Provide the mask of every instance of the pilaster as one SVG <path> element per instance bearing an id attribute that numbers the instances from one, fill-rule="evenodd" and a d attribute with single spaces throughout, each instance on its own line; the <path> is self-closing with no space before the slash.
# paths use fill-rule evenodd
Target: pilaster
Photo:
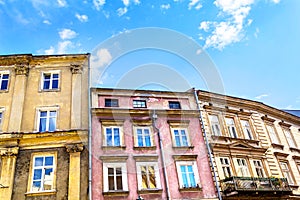
<path id="1" fill-rule="evenodd" d="M 67 152 L 68 152 L 70 156 L 69 159 L 70 159 L 69 166 L 69 175 L 68 194 L 68 200 L 79 200 L 80 198 L 80 154 L 82 150 L 83 152 L 83 144 L 69 144 L 71 145 L 66 145 Z"/>
<path id="2" fill-rule="evenodd" d="M 71 128 L 81 128 L 81 124 L 82 118 L 81 120 L 82 114 L 82 95 L 81 97 L 82 91 L 82 66 L 78 64 L 71 64 L 70 69 L 72 73 L 72 101 L 71 106 L 72 104 L 71 117 Z"/>
<path id="3" fill-rule="evenodd" d="M 13 186 L 14 177 L 16 161 L 17 156 L 18 152 L 18 147 L 13 147 L 15 148 L 6 148 L 0 149 L 1 161 L 2 166 L 1 167 L 0 186 L 0 199 L 3 200 L 10 200 L 12 196 Z"/>
<path id="4" fill-rule="evenodd" d="M 23 111 L 23 107 L 24 103 L 26 86 L 27 82 L 27 78 L 29 71 L 29 65 L 27 64 L 19 64 L 15 66 L 15 81 L 13 95 L 12 100 L 11 111 L 8 129 L 9 132 L 18 132 L 21 130 L 21 126 Z"/>

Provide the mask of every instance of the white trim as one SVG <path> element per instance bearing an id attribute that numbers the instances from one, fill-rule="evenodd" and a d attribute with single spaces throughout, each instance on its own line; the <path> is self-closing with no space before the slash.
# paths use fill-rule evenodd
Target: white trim
<path id="1" fill-rule="evenodd" d="M 183 183 L 181 172 L 180 166 L 190 166 L 192 165 L 193 172 L 194 174 L 194 178 L 197 186 L 201 187 L 201 183 L 200 182 L 198 170 L 197 166 L 196 161 L 176 161 L 176 165 L 178 178 L 179 184 L 179 188 L 184 188 Z"/>
<path id="2" fill-rule="evenodd" d="M 173 143 L 174 148 L 175 147 L 187 147 L 191 145 L 190 140 L 189 133 L 187 128 L 173 127 L 171 127 L 171 131 Z M 173 131 L 178 130 L 180 141 L 180 146 L 178 146 L 176 145 L 175 132 Z M 184 130 L 185 132 L 185 133 L 187 140 L 187 145 L 183 145 L 181 131 Z"/>
<path id="3" fill-rule="evenodd" d="M 153 188 L 154 189 L 161 189 L 160 175 L 159 171 L 158 164 L 157 162 L 136 162 L 137 174 L 138 186 L 138 190 L 147 190 L 147 189 L 151 190 L 152 188 L 151 189 L 149 188 L 142 188 L 142 184 L 141 169 L 142 166 L 153 166 L 154 168 L 155 176 L 156 188 Z"/>
<path id="4" fill-rule="evenodd" d="M 119 134 L 120 144 L 119 146 L 123 146 L 123 127 L 121 126 L 105 126 L 104 124 L 103 129 L 103 136 L 104 140 L 103 142 L 103 146 L 108 146 L 107 141 L 107 135 L 106 130 L 107 128 L 111 128 L 112 130 L 112 136 L 113 142 L 112 140 L 112 145 L 108 145 L 111 146 L 118 146 L 114 144 L 114 133 L 113 129 L 116 128 L 120 129 L 119 130 Z"/>
<path id="5" fill-rule="evenodd" d="M 50 71 L 45 71 L 41 72 L 40 90 L 41 91 L 53 91 L 58 90 L 60 89 L 61 77 L 61 71 L 59 70 L 52 70 Z M 49 74 L 51 75 L 49 89 L 44 89 L 44 74 Z M 52 87 L 53 79 L 53 74 L 58 74 L 58 88 L 54 88 Z"/>
<path id="6" fill-rule="evenodd" d="M 108 175 L 108 168 L 113 168 L 120 167 L 122 171 L 122 184 L 123 190 L 121 191 L 128 191 L 127 171 L 126 164 L 127 163 L 103 163 L 103 191 L 106 192 L 111 191 L 113 190 L 109 190 Z"/>
<path id="7" fill-rule="evenodd" d="M 134 138 L 135 142 L 134 140 L 135 147 L 150 147 L 154 146 L 153 143 L 154 143 L 153 140 L 152 128 L 151 130 L 150 126 L 135 126 L 134 129 Z M 138 141 L 138 136 L 137 131 L 138 129 L 142 129 L 142 130 L 143 145 L 141 146 L 139 146 Z M 150 140 L 150 146 L 146 146 L 145 137 L 144 131 L 146 128 L 149 132 Z"/>
<path id="8" fill-rule="evenodd" d="M 44 107 L 36 108 L 36 131 L 40 132 L 39 128 L 40 124 L 40 114 L 41 112 L 45 112 L 46 110 L 47 114 L 47 120 L 48 118 L 48 112 L 53 111 L 57 112 L 56 113 L 56 125 L 55 130 L 58 130 L 58 123 L 59 119 L 58 121 L 59 113 L 59 106 L 47 106 L 49 107 Z M 46 133 L 49 129 L 49 124 L 47 122 L 46 125 L 48 128 L 46 128 Z"/>

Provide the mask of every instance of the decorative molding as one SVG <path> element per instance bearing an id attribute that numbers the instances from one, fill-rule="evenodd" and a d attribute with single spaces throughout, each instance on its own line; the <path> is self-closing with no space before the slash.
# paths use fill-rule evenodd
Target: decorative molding
<path id="1" fill-rule="evenodd" d="M 145 155 L 133 155 L 133 158 L 138 162 L 142 162 L 140 161 L 147 162 L 152 162 L 150 161 L 155 162 L 159 161 L 158 160 L 158 155 L 147 155 L 143 154 Z"/>
<path id="2" fill-rule="evenodd" d="M 6 148 L 0 149 L 0 155 L 3 156 L 16 156 L 18 153 L 19 147 L 15 147 L 11 148 Z"/>
<path id="3" fill-rule="evenodd" d="M 70 144 L 65 146 L 68 153 L 71 153 L 82 152 L 84 148 L 83 144 Z"/>
<path id="4" fill-rule="evenodd" d="M 17 75 L 24 75 L 28 76 L 29 70 L 29 65 L 27 64 L 18 64 L 14 67 L 15 69 L 16 76 Z"/>
<path id="5" fill-rule="evenodd" d="M 267 115 L 261 117 L 262 120 L 270 122 L 270 123 L 274 123 L 276 120 L 268 117 Z"/>
<path id="6" fill-rule="evenodd" d="M 112 155 L 114 154 L 106 156 L 101 156 L 99 157 L 102 161 L 107 162 L 125 162 L 128 158 L 128 156 L 126 155 Z"/>
<path id="7" fill-rule="evenodd" d="M 282 121 L 278 123 L 280 125 L 287 128 L 289 128 L 293 125 L 283 122 L 285 121 Z"/>
<path id="8" fill-rule="evenodd" d="M 175 161 L 194 161 L 196 160 L 198 155 L 190 155 L 184 154 L 186 155 L 174 155 L 172 156 Z"/>
<path id="9" fill-rule="evenodd" d="M 82 69 L 83 69 L 82 65 L 76 64 L 71 64 L 70 67 L 71 73 L 74 74 L 81 74 L 82 73 Z"/>

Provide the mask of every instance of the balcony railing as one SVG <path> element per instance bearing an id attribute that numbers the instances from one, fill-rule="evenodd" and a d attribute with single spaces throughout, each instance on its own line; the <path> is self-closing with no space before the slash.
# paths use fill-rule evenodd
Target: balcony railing
<path id="1" fill-rule="evenodd" d="M 222 191 L 226 194 L 233 192 L 244 191 L 256 191 L 254 192 L 261 191 L 269 191 L 280 192 L 278 191 L 286 192 L 290 192 L 292 191 L 288 184 L 287 179 L 285 178 L 268 178 L 248 177 L 230 177 L 220 181 Z"/>

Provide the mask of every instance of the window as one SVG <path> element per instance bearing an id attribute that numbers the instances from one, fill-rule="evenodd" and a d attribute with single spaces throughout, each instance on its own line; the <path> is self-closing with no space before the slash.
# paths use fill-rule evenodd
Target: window
<path id="1" fill-rule="evenodd" d="M 169 108 L 172 109 L 181 109 L 180 102 L 176 101 L 169 101 Z"/>
<path id="2" fill-rule="evenodd" d="M 241 123 L 245 138 L 246 139 L 252 140 L 253 138 L 253 137 L 250 125 L 248 120 L 241 120 Z"/>
<path id="3" fill-rule="evenodd" d="M 53 191 L 55 188 L 55 179 L 56 159 L 56 154 L 52 153 L 51 154 L 49 153 L 50 154 L 40 155 L 33 155 L 32 163 L 31 165 L 32 171 L 30 175 L 30 185 L 29 183 L 30 188 L 29 191 L 32 192 L 36 192 Z"/>
<path id="4" fill-rule="evenodd" d="M 40 112 L 39 110 L 39 119 L 38 128 L 39 132 L 54 131 L 56 130 L 56 125 L 57 111 L 55 110 L 44 110 L 46 111 L 41 110 Z"/>
<path id="5" fill-rule="evenodd" d="M 48 73 L 43 73 L 42 78 L 42 89 L 45 90 L 55 90 L 59 88 L 59 72 L 46 72 Z"/>
<path id="6" fill-rule="evenodd" d="M 155 162 L 137 162 L 136 164 L 137 168 L 138 188 L 140 190 L 155 189 L 159 189 L 161 188 L 159 175 L 158 164 Z"/>
<path id="7" fill-rule="evenodd" d="M 290 147 L 295 148 L 296 148 L 296 146 L 293 136 L 291 134 L 290 130 L 286 129 L 283 129 L 283 131 L 286 137 L 288 143 Z"/>
<path id="8" fill-rule="evenodd" d="M 120 127 L 106 127 L 104 128 L 105 130 L 105 145 L 108 146 L 121 146 L 122 142 L 121 138 L 121 134 Z"/>
<path id="9" fill-rule="evenodd" d="M 269 125 L 267 125 L 267 129 L 270 136 L 271 140 L 272 143 L 279 144 L 280 143 L 277 135 L 273 126 Z"/>
<path id="10" fill-rule="evenodd" d="M 119 107 L 119 104 L 118 99 L 105 99 L 105 107 Z"/>
<path id="11" fill-rule="evenodd" d="M 237 165 L 237 172 L 238 176 L 244 177 L 248 177 L 250 176 L 247 163 L 245 159 L 239 158 L 237 160 L 238 167 Z"/>
<path id="12" fill-rule="evenodd" d="M 282 171 L 283 177 L 285 177 L 287 179 L 288 183 L 293 185 L 294 183 L 289 167 L 287 162 L 280 162 L 280 166 Z"/>
<path id="13" fill-rule="evenodd" d="M 172 129 L 173 133 L 174 146 L 179 147 L 185 147 L 189 146 L 189 141 L 188 134 L 186 129 L 182 129 L 174 128 Z"/>
<path id="14" fill-rule="evenodd" d="M 137 127 L 136 129 L 135 127 L 136 135 L 136 146 L 141 147 L 148 147 L 153 146 L 152 143 L 151 135 L 150 132 L 150 128 L 148 127 Z"/>
<path id="15" fill-rule="evenodd" d="M 146 101 L 144 100 L 133 100 L 133 107 L 136 108 L 146 108 Z"/>
<path id="16" fill-rule="evenodd" d="M 126 163 L 103 163 L 103 172 L 104 192 L 115 191 L 128 191 L 127 180 L 127 174 Z"/>
<path id="17" fill-rule="evenodd" d="M 200 187 L 198 171 L 195 160 L 191 162 L 185 161 L 177 161 L 176 164 L 180 188 L 196 188 Z"/>
<path id="18" fill-rule="evenodd" d="M 226 123 L 228 131 L 229 131 L 230 137 L 237 138 L 237 134 L 235 125 L 234 120 L 233 118 L 225 118 Z"/>
<path id="19" fill-rule="evenodd" d="M 8 88 L 9 74 L 10 73 L 0 73 L 0 90 L 7 90 Z"/>
<path id="20" fill-rule="evenodd" d="M 219 159 L 221 160 L 220 161 L 222 169 L 222 170 L 224 177 L 224 178 L 229 177 L 231 177 L 232 176 L 230 164 L 229 158 L 223 157 Z"/>
<path id="21" fill-rule="evenodd" d="M 261 160 L 253 160 L 253 165 L 254 163 L 255 170 L 257 177 L 264 177 L 264 170 Z"/>
<path id="22" fill-rule="evenodd" d="M 221 130 L 219 120 L 217 115 L 209 115 L 210 125 L 211 123 L 212 134 L 216 136 L 221 136 Z"/>

